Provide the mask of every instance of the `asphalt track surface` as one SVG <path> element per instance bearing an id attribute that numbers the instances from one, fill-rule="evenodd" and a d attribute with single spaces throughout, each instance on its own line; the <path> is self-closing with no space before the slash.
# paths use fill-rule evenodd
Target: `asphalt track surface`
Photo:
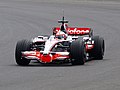
<path id="1" fill-rule="evenodd" d="M 106 4 L 100 3 L 65 3 L 47 2 L 43 2 L 38 0 L 34 1 L 25 1 L 0 0 L 0 90 L 120 90 L 120 34 L 120 4 L 118 3 L 114 4 L 110 3 L 109 4 L 105 3 Z M 52 27 L 57 26 L 57 20 L 62 18 L 62 12 L 63 8 L 65 12 L 65 17 L 70 21 L 69 24 L 71 26 L 85 27 L 89 27 L 93 28 L 95 34 L 104 37 L 106 44 L 106 50 L 104 60 L 94 60 L 87 62 L 82 66 L 72 66 L 68 64 L 60 65 L 51 65 L 43 66 L 38 63 L 33 62 L 28 66 L 25 67 L 17 66 L 14 58 L 14 54 L 15 46 L 17 41 L 23 39 L 30 39 L 38 35 L 45 34 L 52 34 Z"/>

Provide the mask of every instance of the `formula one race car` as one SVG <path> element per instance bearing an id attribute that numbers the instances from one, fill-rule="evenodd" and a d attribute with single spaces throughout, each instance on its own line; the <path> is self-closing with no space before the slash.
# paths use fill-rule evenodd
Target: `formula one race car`
<path id="1" fill-rule="evenodd" d="M 105 47 L 104 46 L 104 39 L 101 37 L 97 36 L 93 36 L 93 30 L 90 28 L 86 28 L 68 27 L 67 23 L 69 22 L 66 19 L 65 21 L 63 16 L 63 19 L 58 21 L 58 23 L 61 23 L 60 27 L 57 27 L 53 28 L 53 35 L 50 36 L 46 35 L 39 36 L 29 41 L 30 40 L 22 40 L 17 42 L 15 53 L 16 62 L 18 65 L 25 66 L 29 64 L 31 60 L 38 60 L 40 63 L 45 64 L 50 63 L 61 62 L 66 63 L 64 62 L 72 63 L 72 65 L 84 65 L 85 61 L 91 58 L 98 59 L 100 60 L 103 59 Z"/>

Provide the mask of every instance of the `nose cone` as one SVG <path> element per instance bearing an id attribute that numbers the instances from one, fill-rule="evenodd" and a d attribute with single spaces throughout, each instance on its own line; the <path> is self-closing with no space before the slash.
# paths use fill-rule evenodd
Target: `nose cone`
<path id="1" fill-rule="evenodd" d="M 41 57 L 41 61 L 47 63 L 53 62 L 52 61 L 52 55 L 50 54 L 46 54 L 48 55 L 42 55 Z"/>
<path id="2" fill-rule="evenodd" d="M 45 43 L 45 47 L 43 53 L 44 54 L 49 54 L 51 50 L 58 41 L 54 39 L 55 40 L 47 40 Z"/>

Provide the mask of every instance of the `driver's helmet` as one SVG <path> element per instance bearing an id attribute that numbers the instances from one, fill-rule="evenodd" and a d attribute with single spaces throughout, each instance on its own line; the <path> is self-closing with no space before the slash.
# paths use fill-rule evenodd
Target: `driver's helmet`
<path id="1" fill-rule="evenodd" d="M 55 37 L 57 39 L 61 39 L 66 40 L 67 36 L 68 35 L 63 32 L 61 31 L 57 33 Z"/>

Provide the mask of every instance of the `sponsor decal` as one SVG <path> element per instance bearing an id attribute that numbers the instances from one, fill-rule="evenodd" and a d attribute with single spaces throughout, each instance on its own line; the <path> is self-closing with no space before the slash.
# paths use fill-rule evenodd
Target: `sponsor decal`
<path id="1" fill-rule="evenodd" d="M 76 28 L 72 27 L 74 28 L 70 27 L 72 28 L 67 28 L 67 30 L 68 34 L 73 35 L 80 35 L 89 34 L 90 30 L 90 28 Z M 60 29 L 61 28 L 56 28 L 55 32 L 57 33 Z"/>
<path id="2" fill-rule="evenodd" d="M 83 29 L 81 28 L 82 29 L 75 28 L 73 29 L 68 29 L 68 34 L 85 34 L 89 33 L 89 30 L 87 28 L 85 31 L 83 27 Z"/>

